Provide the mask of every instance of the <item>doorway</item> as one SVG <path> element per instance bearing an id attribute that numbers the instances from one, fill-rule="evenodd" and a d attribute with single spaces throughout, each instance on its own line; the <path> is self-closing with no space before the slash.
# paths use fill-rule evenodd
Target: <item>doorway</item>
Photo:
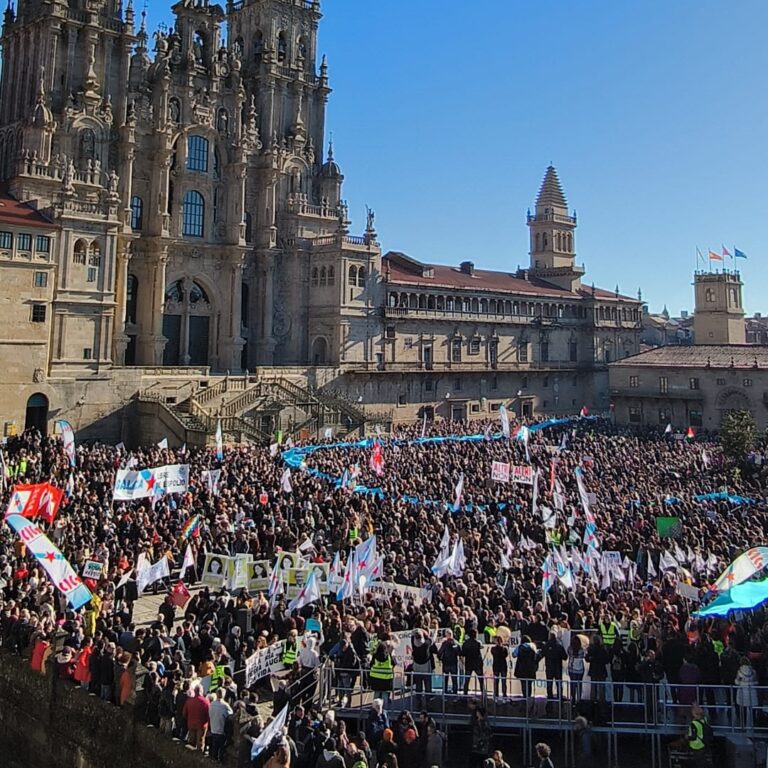
<path id="1" fill-rule="evenodd" d="M 43 435 L 47 435 L 49 404 L 48 398 L 43 393 L 36 393 L 29 397 L 26 405 L 25 426 L 25 430 L 34 429 L 38 430 Z"/>

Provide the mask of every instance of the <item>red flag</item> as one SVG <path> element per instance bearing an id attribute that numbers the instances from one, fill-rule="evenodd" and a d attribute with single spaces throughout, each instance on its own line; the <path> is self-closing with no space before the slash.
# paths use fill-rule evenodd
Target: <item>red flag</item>
<path id="1" fill-rule="evenodd" d="M 179 608 L 183 608 L 186 604 L 190 597 L 190 593 L 189 591 L 182 581 L 178 581 L 172 589 L 170 594 L 172 603 Z"/>
<path id="2" fill-rule="evenodd" d="M 380 444 L 378 440 L 374 442 L 372 456 L 371 454 L 370 465 L 371 469 L 379 476 L 383 475 L 384 469 L 384 464 L 381 444 Z"/>
<path id="3" fill-rule="evenodd" d="M 588 417 L 589 415 L 589 411 L 588 406 L 584 405 L 581 410 L 580 415 L 582 417 Z"/>
<path id="4" fill-rule="evenodd" d="M 693 427 L 689 427 L 686 434 L 686 439 L 691 440 L 695 439 L 695 433 Z"/>
<path id="5" fill-rule="evenodd" d="M 48 522 L 52 522 L 56 515 L 63 496 L 63 490 L 46 483 L 32 485 L 17 485 L 13 487 L 11 499 L 5 514 L 18 514 L 29 519 L 41 517 Z"/>

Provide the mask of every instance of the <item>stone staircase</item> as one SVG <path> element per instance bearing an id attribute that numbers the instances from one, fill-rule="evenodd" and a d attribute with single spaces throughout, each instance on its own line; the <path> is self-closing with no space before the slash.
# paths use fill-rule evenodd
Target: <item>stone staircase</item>
<path id="1" fill-rule="evenodd" d="M 329 426 L 336 438 L 351 434 L 364 435 L 367 422 L 372 421 L 363 408 L 326 389 L 321 390 L 301 385 L 287 376 L 273 375 L 260 376 L 227 376 L 191 389 L 191 393 L 179 402 L 174 390 L 165 390 L 158 384 L 140 392 L 138 401 L 155 403 L 162 411 L 166 421 L 174 421 L 179 429 L 173 430 L 195 438 L 194 444 L 200 443 L 201 433 L 205 434 L 208 442 L 212 440 L 218 421 L 222 422 L 222 430 L 229 438 L 239 442 L 270 443 L 279 429 L 285 438 L 304 439 L 322 438 Z M 380 421 L 380 415 L 376 414 L 376 421 Z"/>

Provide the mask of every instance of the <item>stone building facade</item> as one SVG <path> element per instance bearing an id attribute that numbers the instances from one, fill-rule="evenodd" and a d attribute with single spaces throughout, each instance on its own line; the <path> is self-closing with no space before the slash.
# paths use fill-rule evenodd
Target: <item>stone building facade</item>
<path id="1" fill-rule="evenodd" d="M 733 410 L 750 410 L 761 430 L 768 427 L 768 348 L 746 343 L 741 279 L 738 272 L 699 272 L 694 275 L 695 305 L 694 319 L 695 343 L 687 346 L 664 346 L 615 362 L 609 369 L 610 394 L 616 421 L 623 424 L 654 425 L 663 428 L 669 423 L 678 428 L 691 427 L 718 430 L 724 415 Z"/>
<path id="2" fill-rule="evenodd" d="M 530 266 L 507 274 L 476 270 L 469 260 L 457 269 L 421 263 L 397 252 L 382 256 L 371 210 L 361 235 L 350 235 L 348 208 L 342 194 L 344 177 L 326 140 L 326 106 L 331 92 L 326 61 L 318 55 L 319 0 L 230 0 L 224 8 L 204 0 L 181 0 L 173 6 L 174 26 L 150 35 L 129 0 L 24 0 L 5 12 L 2 35 L 3 62 L 0 83 L 0 179 L 11 200 L 37 212 L 50 231 L 49 342 L 4 385 L 1 422 L 30 422 L 28 386 L 43 375 L 51 411 L 83 428 L 98 424 L 154 377 L 265 370 L 332 370 L 321 377 L 347 398 L 394 408 L 394 418 L 411 418 L 425 410 L 450 417 L 482 415 L 521 390 L 514 409 L 568 413 L 585 402 L 598 408 L 607 405 L 607 363 L 637 351 L 641 316 L 639 300 L 582 284 L 584 268 L 575 263 L 576 216 L 569 211 L 554 168 L 549 168 L 528 225 L 531 232 Z M 0 319 L 0 338 L 26 338 L 22 315 Z M 11 267 L 0 256 L 0 284 Z"/>

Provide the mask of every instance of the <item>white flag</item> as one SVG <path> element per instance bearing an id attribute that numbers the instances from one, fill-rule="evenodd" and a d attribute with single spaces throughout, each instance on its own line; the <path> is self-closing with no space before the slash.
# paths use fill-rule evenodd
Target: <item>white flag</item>
<path id="1" fill-rule="evenodd" d="M 192 549 L 191 545 L 187 544 L 181 568 L 180 574 L 180 578 L 183 579 L 186 572 L 189 567 L 195 568 L 195 560 Z"/>
<path id="2" fill-rule="evenodd" d="M 464 473 L 462 472 L 459 479 L 455 489 L 455 498 L 453 506 L 453 511 L 457 512 L 460 510 L 464 486 Z"/>
<path id="3" fill-rule="evenodd" d="M 270 746 L 274 740 L 282 736 L 287 717 L 289 705 L 287 704 L 273 721 L 268 724 L 253 742 L 251 750 L 251 759 L 256 760 L 260 754 Z"/>
<path id="4" fill-rule="evenodd" d="M 215 496 L 218 496 L 218 488 L 221 471 L 219 468 L 214 470 L 204 470 L 201 474 L 201 478 L 207 485 L 210 493 Z"/>
<path id="5" fill-rule="evenodd" d="M 672 434 L 672 430 L 673 431 L 671 423 L 668 423 L 665 429 L 664 433 L 665 435 Z"/>
<path id="6" fill-rule="evenodd" d="M 223 436 L 221 420 L 222 419 L 218 419 L 216 428 L 215 437 L 215 442 L 216 456 L 217 460 L 222 461 L 224 456 L 223 449 Z"/>
<path id="7" fill-rule="evenodd" d="M 282 474 L 281 479 L 281 488 L 284 492 L 289 494 L 292 493 L 291 474 L 290 468 L 286 468 Z"/>
<path id="8" fill-rule="evenodd" d="M 146 568 L 145 560 L 140 569 L 137 569 L 137 584 L 138 594 L 141 595 L 145 588 L 159 580 L 170 576 L 168 560 L 164 555 L 157 562 Z"/>
<path id="9" fill-rule="evenodd" d="M 510 428 L 509 417 L 505 406 L 502 403 L 499 408 L 499 413 L 503 437 L 510 438 Z"/>
<path id="10" fill-rule="evenodd" d="M 649 551 L 647 559 L 647 575 L 649 579 L 657 577 L 657 571 L 654 565 L 652 557 Z"/>
<path id="11" fill-rule="evenodd" d="M 277 453 L 278 453 L 279 447 L 278 443 L 272 443 L 269 447 L 270 456 L 273 458 L 276 457 Z"/>
<path id="12" fill-rule="evenodd" d="M 328 426 L 325 430 L 324 435 L 325 439 L 331 439 L 333 436 L 333 428 Z"/>
<path id="13" fill-rule="evenodd" d="M 292 612 L 321 599 L 320 587 L 318 583 L 313 569 L 309 573 L 304 585 L 296 598 L 289 603 L 288 608 L 289 612 Z"/>
<path id="14" fill-rule="evenodd" d="M 164 438 L 156 444 L 158 447 L 163 450 L 168 449 L 168 442 L 167 438 Z"/>
<path id="15" fill-rule="evenodd" d="M 670 569 L 676 571 L 679 565 L 675 558 L 670 552 L 664 551 L 661 556 L 659 566 L 660 570 L 663 572 Z"/>
<path id="16" fill-rule="evenodd" d="M 426 411 L 423 416 L 423 420 L 421 434 L 421 438 L 425 438 L 426 434 L 427 424 L 427 416 Z"/>
<path id="17" fill-rule="evenodd" d="M 440 549 L 439 560 L 443 560 L 449 555 L 450 549 L 450 536 L 449 531 L 447 523 L 444 528 L 444 532 L 441 541 L 440 545 Z"/>

